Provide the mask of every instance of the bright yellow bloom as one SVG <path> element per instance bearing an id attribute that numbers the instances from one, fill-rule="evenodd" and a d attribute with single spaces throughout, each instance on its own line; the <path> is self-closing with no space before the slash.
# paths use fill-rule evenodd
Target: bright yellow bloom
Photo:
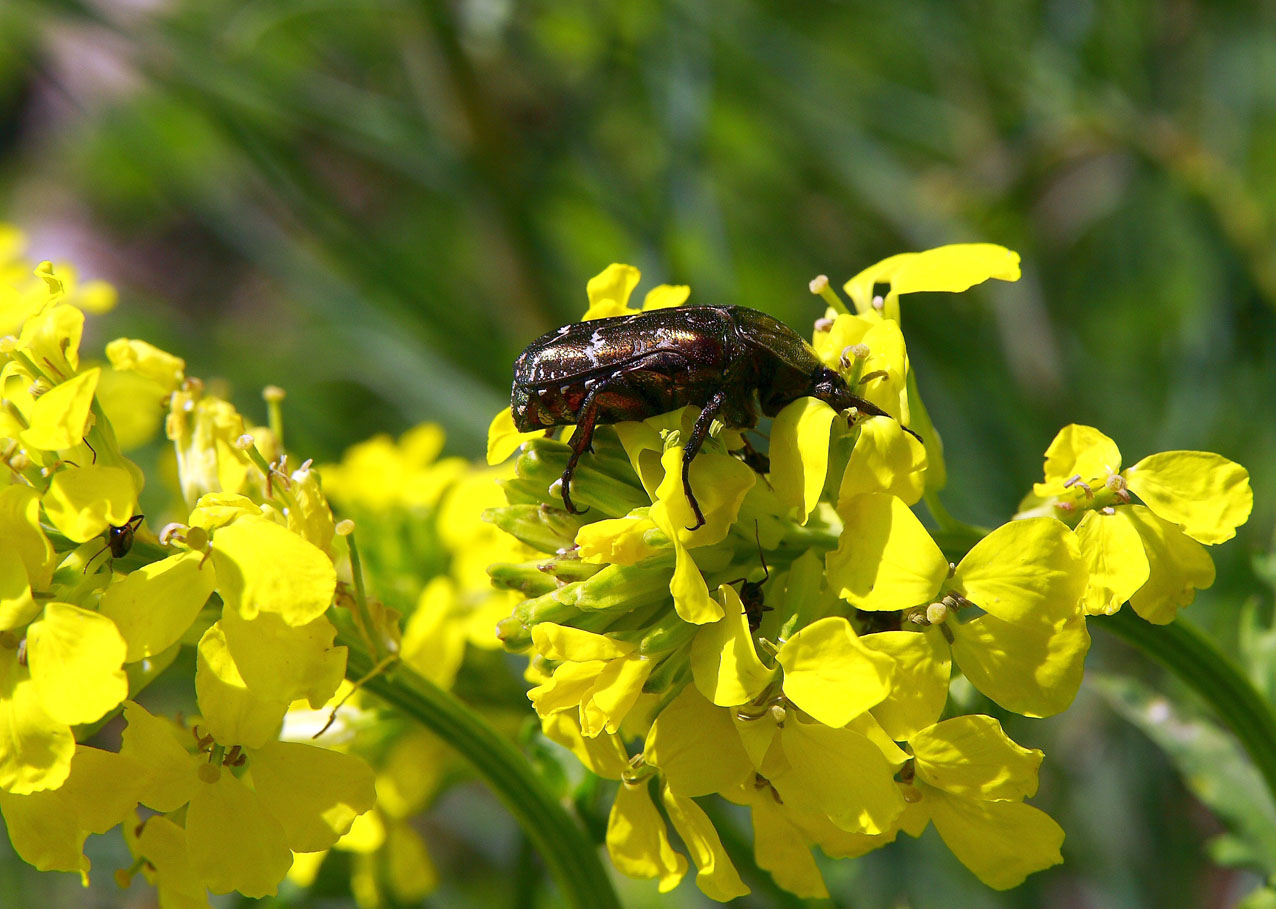
<path id="1" fill-rule="evenodd" d="M 299 743 L 269 741 L 256 748 L 235 746 L 227 752 L 215 747 L 208 761 L 201 752 L 191 754 L 177 728 L 130 702 L 124 713 L 128 721 L 122 752 L 143 769 L 139 801 L 150 808 L 169 815 L 186 805 L 184 830 L 190 869 L 212 893 L 238 892 L 254 898 L 273 894 L 292 861 L 291 852 L 314 852 L 330 848 L 375 801 L 372 772 L 361 760 L 335 751 Z M 252 786 L 235 776 L 234 769 L 242 764 L 248 768 Z"/>
<path id="2" fill-rule="evenodd" d="M 1063 428 L 1046 451 L 1045 478 L 1020 505 L 1023 513 L 1052 513 L 1074 525 L 1091 574 L 1083 604 L 1089 615 L 1113 614 L 1128 600 L 1139 616 L 1161 625 L 1174 619 L 1178 609 L 1191 603 L 1196 590 L 1210 586 L 1214 579 L 1214 566 L 1204 546 L 1229 540 L 1250 514 L 1254 498 L 1245 468 L 1211 452 L 1175 451 L 1156 453 L 1123 470 L 1116 442 L 1092 427 L 1074 424 Z M 1146 507 L 1131 503 L 1131 492 L 1144 501 Z"/>
<path id="3" fill-rule="evenodd" d="M 1041 751 L 1021 748 L 1008 738 L 994 719 L 984 716 L 962 716 L 940 722 L 911 736 L 908 743 L 913 756 L 912 784 L 907 796 L 922 817 L 929 819 L 953 853 L 986 884 L 1000 891 L 1019 885 L 1028 874 L 1061 862 L 1062 829 L 1046 814 L 1021 802 L 1036 793 Z M 908 830 L 913 836 L 920 835 L 920 827 Z"/>
<path id="4" fill-rule="evenodd" d="M 900 500 L 877 492 L 854 499 L 842 508 L 845 522 L 839 548 L 827 556 L 828 577 L 834 589 L 856 608 L 867 610 L 908 610 L 911 622 L 936 628 L 952 646 L 953 657 L 974 686 L 1005 708 L 1031 716 L 1049 716 L 1070 704 L 1079 686 L 1089 641 L 1079 603 L 1087 575 L 1074 537 L 1063 524 L 1051 518 L 1036 518 L 1005 524 L 980 541 L 950 573 L 949 564 L 918 520 Z M 958 620 L 956 613 L 973 603 L 986 613 L 968 621 Z"/>

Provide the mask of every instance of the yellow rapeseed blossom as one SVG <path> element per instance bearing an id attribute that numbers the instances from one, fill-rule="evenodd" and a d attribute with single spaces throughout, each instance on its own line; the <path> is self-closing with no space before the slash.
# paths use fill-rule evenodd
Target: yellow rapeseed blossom
<path id="1" fill-rule="evenodd" d="M 1248 518 L 1254 501 L 1247 470 L 1218 454 L 1198 451 L 1169 451 L 1151 455 L 1123 470 L 1117 443 L 1093 427 L 1075 424 L 1063 428 L 1046 451 L 1045 478 L 1021 504 L 1021 513 L 1051 513 L 1074 527 L 1091 574 L 1083 604 L 1089 615 L 1113 614 L 1128 600 L 1138 615 L 1159 625 L 1172 621 L 1179 609 L 1192 603 L 1197 589 L 1209 587 L 1214 581 L 1214 565 L 1205 547 L 1229 540 Z M 1145 504 L 1135 504 L 1131 493 Z"/>
<path id="2" fill-rule="evenodd" d="M 493 521 L 543 556 L 491 567 L 493 580 L 525 597 L 499 627 L 508 648 L 529 651 L 530 697 L 546 733 L 602 777 L 621 780 L 608 825 L 607 847 L 618 870 L 671 890 L 694 866 L 698 886 L 713 899 L 728 900 L 746 892 L 697 799 L 716 795 L 751 808 L 757 861 L 782 886 L 806 898 L 827 896 L 811 847 L 836 857 L 862 854 L 933 822 L 959 858 L 993 887 L 1005 887 L 1058 860 L 1059 827 L 1021 800 L 1033 790 L 1040 753 L 1017 748 L 983 717 L 944 717 L 953 664 L 982 691 L 1007 708 L 1036 717 L 1057 713 L 1074 698 L 1089 642 L 1081 603 L 1088 572 L 1072 530 L 1051 516 L 1011 522 L 991 533 L 952 566 L 909 508 L 942 479 L 942 454 L 915 388 L 899 323 L 898 295 L 921 290 L 961 290 L 988 278 L 1017 279 L 1017 256 L 1002 248 L 979 244 L 893 258 L 848 283 L 857 313 L 831 311 L 814 336 L 814 351 L 870 401 L 901 418 L 850 419 L 814 398 L 791 403 L 771 424 L 769 470 L 761 474 L 731 454 L 742 447 L 738 430 L 712 431 L 689 471 L 705 520 L 698 528 L 681 482 L 682 446 L 698 408 L 598 428 L 574 478 L 573 498 L 590 512 L 567 515 L 556 492 L 567 449 L 542 431 L 520 434 L 504 411 L 489 431 L 489 463 L 520 450 L 515 476 L 503 483 L 508 504 L 493 511 Z M 640 275 L 630 266 L 613 265 L 590 282 L 588 319 L 625 314 Z M 985 842 L 989 826 L 1004 816 L 1024 839 L 1021 854 L 1007 860 L 1008 841 Z M 657 287 L 645 308 L 688 296 Z M 667 816 L 688 850 L 680 855 L 665 824 Z M 920 425 L 925 446 L 900 428 Z M 887 299 L 874 302 L 870 291 L 886 283 Z"/>

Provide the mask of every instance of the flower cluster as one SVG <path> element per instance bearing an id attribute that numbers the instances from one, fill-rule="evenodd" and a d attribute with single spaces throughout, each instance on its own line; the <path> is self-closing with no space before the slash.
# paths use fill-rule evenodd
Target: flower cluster
<path id="1" fill-rule="evenodd" d="M 851 308 L 820 277 L 811 287 L 830 303 L 811 340 L 815 353 L 859 395 L 895 418 L 838 412 L 817 398 L 801 398 L 780 411 L 769 427 L 769 465 L 741 461 L 742 432 L 718 426 L 691 464 L 690 482 L 706 520 L 698 528 L 681 480 L 682 448 L 698 414 L 697 407 L 598 429 L 573 479 L 572 496 L 588 513 L 568 514 L 557 491 L 570 449 L 544 432 L 518 433 L 508 410 L 497 416 L 489 432 L 489 464 L 519 452 L 506 500 L 489 518 L 542 556 L 491 567 L 493 581 L 524 596 L 499 629 L 507 648 L 528 653 L 529 695 L 546 736 L 568 748 L 597 775 L 620 782 L 606 835 L 612 861 L 623 873 L 674 888 L 694 863 L 698 887 L 717 901 L 748 893 L 701 800 L 714 794 L 751 810 L 756 864 L 799 897 L 828 896 L 810 847 L 833 857 L 857 856 L 933 825 L 955 856 L 991 888 L 1007 888 L 1060 860 L 1063 831 L 1049 816 L 1024 802 L 1035 793 L 1042 752 L 1019 747 L 988 715 L 963 715 L 947 695 L 954 671 L 1004 710 L 1031 717 L 1051 716 L 1068 707 L 1080 685 L 1089 639 L 1085 618 L 1130 601 L 1144 617 L 1165 622 L 1213 577 L 1202 543 L 1222 542 L 1249 516 L 1250 495 L 1246 471 L 1216 455 L 1187 451 L 1154 455 L 1122 473 L 1112 442 L 1084 426 L 1065 429 L 1047 453 L 1046 476 L 1016 517 L 989 533 L 952 522 L 934 498 L 946 481 L 940 440 L 917 390 L 900 326 L 900 295 L 921 291 L 959 292 L 988 279 L 1017 280 L 1018 256 L 1000 247 L 974 243 L 891 257 L 845 283 Z M 615 264 L 589 282 L 587 318 L 628 314 L 638 270 Z M 682 305 L 689 290 L 662 285 L 648 293 L 642 309 Z M 946 551 L 911 509 L 924 499 L 941 530 Z M 673 847 L 671 823 L 687 855 Z"/>
<path id="2" fill-rule="evenodd" d="M 81 359 L 84 311 L 110 302 L 111 293 L 98 284 L 72 288 L 66 273 L 43 262 L 29 282 L 10 261 L 0 288 L 9 335 L 0 342 L 0 451 L 9 479 L 0 489 L 0 808 L 16 852 L 40 870 L 76 871 L 88 882 L 85 837 L 121 826 L 138 862 L 120 880 L 139 870 L 156 885 L 165 904 L 204 902 L 207 893 L 273 894 L 297 854 L 316 853 L 332 846 L 375 801 L 373 773 L 364 761 L 339 749 L 280 738 L 285 716 L 296 703 L 323 708 L 345 676 L 345 648 L 337 646 L 329 609 L 352 598 L 338 579 L 337 527 L 310 463 L 289 469 L 276 432 L 247 425 L 233 407 L 186 374 L 184 361 L 140 340 L 119 339 L 107 345 L 105 363 Z M 184 505 L 157 537 L 137 507 L 146 477 L 123 451 L 162 425 L 171 441 Z M 146 709 L 136 698 L 175 658 L 184 642 L 195 645 L 194 707 L 176 718 Z M 123 735 L 119 750 L 80 744 L 108 723 Z M 130 433 L 117 435 L 111 413 L 123 414 Z"/>

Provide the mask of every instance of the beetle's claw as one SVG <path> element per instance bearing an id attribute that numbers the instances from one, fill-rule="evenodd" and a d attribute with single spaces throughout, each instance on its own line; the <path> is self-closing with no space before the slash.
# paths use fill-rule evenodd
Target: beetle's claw
<path id="1" fill-rule="evenodd" d="M 572 514 L 583 514 L 590 510 L 588 507 L 581 509 L 575 506 L 570 497 L 569 489 L 570 481 L 562 483 L 561 494 L 566 510 Z"/>
<path id="2" fill-rule="evenodd" d="M 697 501 L 693 497 L 689 499 L 689 503 L 698 522 L 693 526 L 685 528 L 689 531 L 695 531 L 702 527 L 706 522 Z"/>

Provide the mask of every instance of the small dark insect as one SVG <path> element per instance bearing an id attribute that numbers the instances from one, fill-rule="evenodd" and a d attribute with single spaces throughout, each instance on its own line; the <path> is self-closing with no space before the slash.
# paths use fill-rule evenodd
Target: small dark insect
<path id="1" fill-rule="evenodd" d="M 716 418 L 732 429 L 754 427 L 759 413 L 772 417 L 792 401 L 808 396 L 823 400 L 839 412 L 854 407 L 866 415 L 890 415 L 852 392 L 840 375 L 821 362 L 812 347 L 793 330 L 766 313 L 738 306 L 691 306 L 660 310 L 569 325 L 543 335 L 524 350 L 515 363 L 510 407 L 515 425 L 522 432 L 559 425 L 578 425 L 562 480 L 561 496 L 568 512 L 580 513 L 570 498 L 571 481 L 579 459 L 591 446 L 595 425 L 645 419 L 692 404 L 703 408 L 683 449 L 682 484 L 699 528 L 705 519 L 689 484 L 689 468 Z"/>
<path id="2" fill-rule="evenodd" d="M 112 558 L 120 558 L 128 554 L 132 547 L 136 531 L 144 519 L 143 515 L 139 514 L 133 516 L 123 525 L 108 527 L 106 545 L 92 556 L 86 563 L 84 571 L 101 554 L 109 550 Z"/>
<path id="3" fill-rule="evenodd" d="M 764 578 L 759 581 L 749 581 L 743 577 L 727 582 L 731 584 L 741 582 L 740 597 L 744 612 L 747 617 L 750 632 L 757 632 L 762 622 L 764 612 L 772 611 L 772 607 L 765 605 L 761 588 L 769 579 L 769 570 L 761 547 L 756 522 L 755 524 L 755 540 L 758 540 L 758 552 L 764 572 Z"/>

